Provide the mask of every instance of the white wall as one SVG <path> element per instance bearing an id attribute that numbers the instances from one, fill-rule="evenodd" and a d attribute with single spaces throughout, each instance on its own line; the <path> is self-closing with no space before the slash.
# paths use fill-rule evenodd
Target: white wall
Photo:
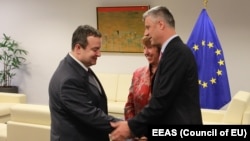
<path id="1" fill-rule="evenodd" d="M 20 42 L 22 47 L 29 51 L 28 59 L 28 63 L 17 75 L 13 83 L 20 87 L 20 92 L 27 94 L 28 99 L 28 103 L 44 104 L 48 104 L 48 84 L 51 76 L 61 59 L 70 51 L 71 37 L 73 32 L 78 25 L 83 24 L 89 24 L 96 27 L 96 7 L 101 6 L 117 6 L 140 5 L 149 5 L 152 7 L 158 5 L 164 5 L 171 9 L 175 17 L 177 33 L 181 36 L 184 42 L 187 41 L 194 25 L 203 7 L 202 0 L 112 0 L 0 0 L 0 34 L 5 33 Z M 250 67 L 249 63 L 250 57 L 250 47 L 249 43 L 250 31 L 250 19 L 249 15 L 250 11 L 248 7 L 250 4 L 250 0 L 209 0 L 207 9 L 210 17 L 213 21 L 217 31 L 224 53 L 232 95 L 241 90 L 250 91 L 249 83 L 250 77 Z M 97 72 L 132 73 L 137 67 L 148 64 L 142 54 L 110 53 L 102 53 L 102 57 L 98 61 L 96 66 L 92 68 Z"/>

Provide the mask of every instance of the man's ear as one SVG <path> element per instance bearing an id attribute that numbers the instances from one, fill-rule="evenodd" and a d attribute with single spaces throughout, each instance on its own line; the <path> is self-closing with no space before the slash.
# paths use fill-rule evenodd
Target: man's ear
<path id="1" fill-rule="evenodd" d="M 160 27 L 160 29 L 164 29 L 166 25 L 164 24 L 166 23 L 161 20 L 159 20 L 158 23 Z"/>
<path id="2" fill-rule="evenodd" d="M 79 53 L 80 53 L 81 48 L 82 48 L 80 44 L 75 44 L 74 49 L 73 48 L 74 52 Z"/>

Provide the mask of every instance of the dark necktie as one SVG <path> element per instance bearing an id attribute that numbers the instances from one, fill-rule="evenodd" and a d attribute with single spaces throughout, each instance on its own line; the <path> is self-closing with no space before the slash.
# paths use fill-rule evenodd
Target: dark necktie
<path id="1" fill-rule="evenodd" d="M 88 71 L 89 77 L 90 84 L 91 83 L 97 87 L 100 93 L 101 93 L 101 89 L 99 84 L 94 76 L 94 75 L 91 69 L 89 67 Z"/>

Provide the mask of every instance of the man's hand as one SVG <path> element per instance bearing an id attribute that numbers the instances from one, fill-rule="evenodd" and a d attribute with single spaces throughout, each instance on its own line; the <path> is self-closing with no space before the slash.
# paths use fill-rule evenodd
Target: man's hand
<path id="1" fill-rule="evenodd" d="M 110 123 L 112 127 L 116 128 L 115 129 L 110 135 L 110 139 L 113 141 L 124 141 L 130 137 L 131 135 L 130 129 L 129 129 L 127 121 L 119 121 L 117 122 L 112 122 Z"/>

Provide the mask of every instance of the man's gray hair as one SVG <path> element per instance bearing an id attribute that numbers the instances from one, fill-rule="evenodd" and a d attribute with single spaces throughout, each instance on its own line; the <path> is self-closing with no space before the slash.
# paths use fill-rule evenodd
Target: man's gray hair
<path id="1" fill-rule="evenodd" d="M 173 16 L 169 9 L 163 6 L 156 6 L 146 11 L 143 15 L 143 21 L 144 21 L 146 17 L 150 16 L 154 19 L 156 20 L 160 18 L 162 19 L 172 27 L 174 28 L 175 26 L 175 21 Z"/>

